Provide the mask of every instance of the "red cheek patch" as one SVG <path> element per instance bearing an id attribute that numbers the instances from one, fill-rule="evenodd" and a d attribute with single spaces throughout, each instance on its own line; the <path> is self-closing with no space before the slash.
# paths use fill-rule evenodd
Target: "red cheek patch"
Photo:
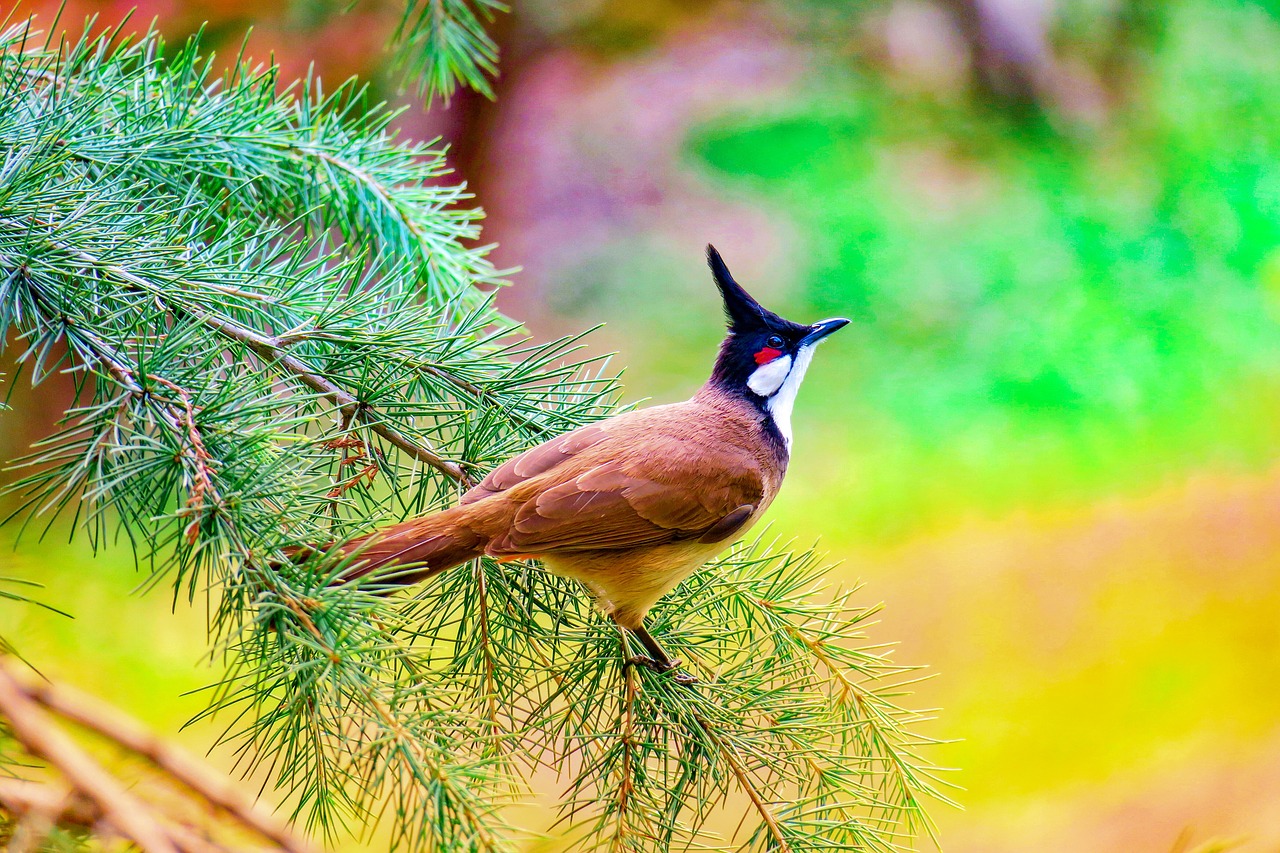
<path id="1" fill-rule="evenodd" d="M 763 365 L 772 361 L 779 357 L 783 352 L 778 349 L 770 347 L 764 347 L 754 355 L 754 359 L 757 365 Z"/>

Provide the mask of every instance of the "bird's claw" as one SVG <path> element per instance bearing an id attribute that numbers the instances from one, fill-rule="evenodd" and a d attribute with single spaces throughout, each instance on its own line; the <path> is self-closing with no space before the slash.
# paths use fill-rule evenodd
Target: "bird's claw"
<path id="1" fill-rule="evenodd" d="M 683 662 L 678 659 L 671 659 L 663 662 L 644 655 L 636 655 L 628 659 L 628 665 L 640 666 L 660 674 L 671 673 L 671 678 L 678 684 L 686 686 L 698 683 L 698 678 L 678 669 Z"/>

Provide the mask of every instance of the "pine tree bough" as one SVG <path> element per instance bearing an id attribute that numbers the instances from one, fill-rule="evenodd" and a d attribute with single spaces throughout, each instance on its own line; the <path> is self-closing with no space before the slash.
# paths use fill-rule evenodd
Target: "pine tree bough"
<path id="1" fill-rule="evenodd" d="M 78 395 L 60 430 L 19 461 L 26 519 L 71 515 L 96 549 L 122 534 L 160 582 L 192 598 L 209 590 L 217 679 L 201 719 L 217 718 L 242 770 L 268 780 L 300 826 L 339 846 L 348 831 L 386 821 L 395 845 L 416 851 L 518 850 L 522 836 L 504 806 L 529 794 L 522 778 L 550 767 L 567 785 L 558 826 L 582 849 L 659 851 L 710 838 L 709 823 L 727 800 L 750 816 L 743 846 L 760 850 L 891 850 L 928 823 L 921 799 L 942 797 L 918 715 L 898 703 L 914 675 L 862 635 L 875 611 L 832 589 L 819 559 L 764 540 L 740 545 L 684 582 L 652 612 L 650 628 L 702 678 L 695 690 L 625 667 L 618 634 L 575 585 L 522 564 L 479 560 L 399 596 L 359 582 L 333 585 L 343 566 L 286 560 L 289 549 L 308 542 L 342 541 L 448 503 L 478 475 L 532 444 L 617 411 L 617 382 L 602 360 L 581 356 L 581 335 L 536 345 L 491 305 L 496 282 L 463 188 L 445 185 L 441 151 L 395 139 L 391 112 L 372 104 L 353 83 L 326 95 L 315 80 L 280 87 L 275 69 L 244 65 L 215 80 L 196 40 L 171 51 L 152 33 L 131 41 L 113 32 L 51 47 L 17 24 L 0 34 L 0 335 L 32 381 L 68 371 Z M 421 8 L 445 11 L 414 46 L 469 57 L 482 82 L 490 66 L 465 14 L 480 22 L 497 3 L 433 0 Z M 114 790 L 87 782 L 93 809 L 126 808 Z M 40 793 L 11 786 L 0 793 L 39 811 Z M 124 832 L 150 837 L 145 821 Z"/>
<path id="2" fill-rule="evenodd" d="M 51 238 L 46 243 L 51 250 L 68 251 L 75 258 L 101 274 L 118 278 L 126 288 L 134 287 L 153 296 L 163 309 L 186 313 L 228 338 L 243 343 L 263 361 L 276 364 L 337 405 L 342 413 L 357 420 L 368 420 L 368 407 L 352 395 L 309 368 L 298 359 L 282 352 L 280 341 L 211 315 L 198 313 L 164 303 L 162 291 L 143 279 L 118 266 L 107 265 L 83 252 L 71 250 Z M 372 422 L 369 428 L 406 453 L 446 474 L 467 487 L 475 484 L 458 464 L 445 459 L 429 449 L 411 440 L 384 423 Z M 109 359 L 105 362 L 118 378 L 129 373 L 117 360 Z M 7 227 L 15 231 L 22 230 L 22 223 L 0 219 L 0 228 Z M 32 220 L 27 227 L 38 225 L 51 231 L 51 224 Z M 218 289 L 226 294 L 228 289 Z"/>
<path id="3" fill-rule="evenodd" d="M 297 358 L 283 353 L 278 342 L 249 330 L 215 318 L 206 316 L 199 319 L 225 336 L 243 342 L 264 361 L 276 363 L 295 376 L 308 386 L 336 404 L 344 415 L 357 422 L 364 422 L 369 420 L 369 407 L 324 377 L 311 370 Z M 473 486 L 475 482 L 457 463 L 444 459 L 435 452 L 408 438 L 384 423 L 372 422 L 368 425 L 376 433 L 409 455 L 446 474 L 465 487 Z"/>

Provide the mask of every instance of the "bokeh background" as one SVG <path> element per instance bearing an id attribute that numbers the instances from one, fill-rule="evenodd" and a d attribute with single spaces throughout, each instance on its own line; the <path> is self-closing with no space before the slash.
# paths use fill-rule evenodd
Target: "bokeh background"
<path id="1" fill-rule="evenodd" d="M 347 9 L 346 0 L 146 0 L 132 19 L 180 39 L 201 25 L 224 54 L 235 55 L 249 25 L 248 53 L 333 82 L 358 73 L 386 98 L 412 105 L 398 123 L 407 136 L 448 140 L 454 164 L 488 214 L 485 236 L 500 266 L 521 266 L 499 304 L 544 338 L 607 322 L 589 341 L 595 352 L 618 351 L 630 399 L 681 400 L 705 378 L 722 325 L 701 248 L 714 241 L 741 281 L 768 305 L 797 320 L 844 314 L 855 322 L 823 347 L 798 402 L 790 478 L 769 516 L 776 532 L 826 549 L 866 603 L 886 603 L 872 639 L 898 642 L 897 660 L 929 665 L 912 703 L 940 709 L 931 733 L 956 742 L 934 749 L 965 808 L 934 807 L 946 851 L 1185 851 L 1219 838 L 1252 852 L 1280 848 L 1280 3 L 1235 0 L 521 0 L 493 26 L 504 55 L 496 102 L 466 93 L 426 111 L 401 93 L 381 47 L 396 18 L 392 0 Z M 1 573 L 42 580 L 42 598 L 74 614 L 75 621 L 0 602 L 2 631 L 46 671 L 112 698 L 169 731 L 203 707 L 189 691 L 209 683 L 202 609 L 131 591 L 142 580 L 123 548 L 95 560 L 57 528 L 49 539 L 0 550 Z M 32 390 L 5 367 L 12 411 L 0 415 L 0 453 L 10 459 L 45 433 L 68 401 L 66 389 Z M 75 28 L 90 12 L 114 23 L 135 3 L 71 0 L 61 20 Z M 180 737 L 202 751 L 218 732 L 195 726 Z M 50 25 L 57 2 L 17 2 Z"/>

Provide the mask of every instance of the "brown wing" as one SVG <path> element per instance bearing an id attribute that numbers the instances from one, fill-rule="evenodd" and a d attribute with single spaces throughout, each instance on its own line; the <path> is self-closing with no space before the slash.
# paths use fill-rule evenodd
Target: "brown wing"
<path id="1" fill-rule="evenodd" d="M 468 503 L 501 493 L 511 504 L 512 514 L 506 530 L 493 538 L 487 550 L 493 555 L 619 549 L 697 539 L 712 542 L 727 538 L 744 524 L 763 498 L 764 486 L 757 462 L 735 446 L 719 447 L 706 433 L 683 434 L 678 419 L 626 417 L 580 429 L 533 449 L 501 466 L 462 499 Z"/>
<path id="2" fill-rule="evenodd" d="M 511 487 L 550 470 L 607 437 L 607 432 L 599 424 L 592 424 L 574 430 L 523 452 L 492 471 L 478 484 L 464 494 L 460 500 L 460 504 L 468 504 L 507 490 Z"/>

